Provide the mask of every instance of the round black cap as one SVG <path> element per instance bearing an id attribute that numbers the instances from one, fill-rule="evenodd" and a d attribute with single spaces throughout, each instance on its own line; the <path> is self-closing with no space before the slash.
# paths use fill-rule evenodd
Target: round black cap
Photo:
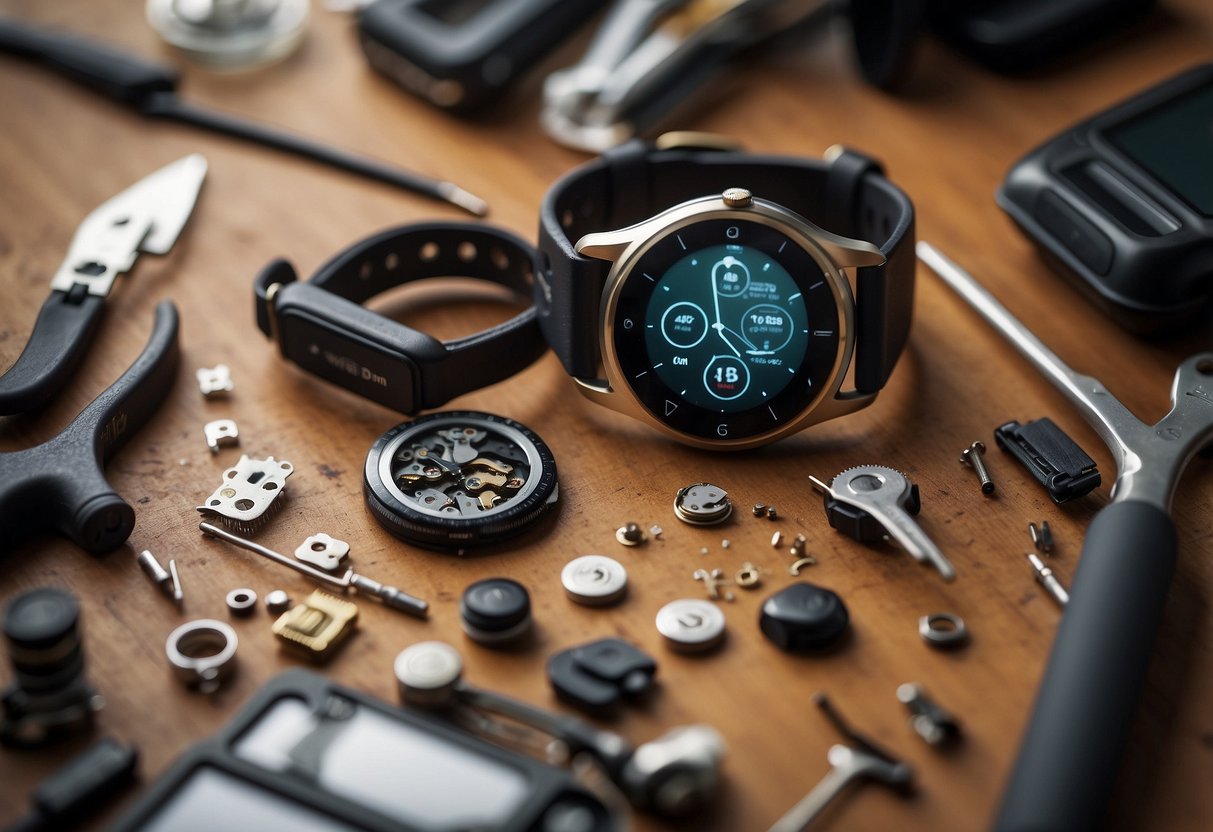
<path id="1" fill-rule="evenodd" d="M 38 588 L 19 595 L 8 604 L 4 617 L 4 632 L 9 642 L 16 646 L 31 650 L 40 650 L 55 646 L 65 638 L 75 633 L 79 622 L 80 608 L 77 599 L 68 592 L 53 588 Z"/>
<path id="2" fill-rule="evenodd" d="M 788 651 L 814 650 L 830 646 L 846 632 L 849 621 L 848 612 L 841 598 L 833 591 L 802 582 L 791 585 L 768 598 L 763 604 L 760 619 L 760 628 L 767 638 L 781 648 Z"/>
<path id="3" fill-rule="evenodd" d="M 506 578 L 490 578 L 473 583 L 465 589 L 460 602 L 460 613 L 467 626 L 477 629 L 493 632 L 507 630 L 529 619 L 531 607 L 529 593 L 523 585 L 516 581 Z"/>

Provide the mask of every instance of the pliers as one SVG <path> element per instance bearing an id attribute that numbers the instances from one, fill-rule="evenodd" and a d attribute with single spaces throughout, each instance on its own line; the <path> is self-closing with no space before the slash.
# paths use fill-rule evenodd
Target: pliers
<path id="1" fill-rule="evenodd" d="M 43 444 L 20 451 L 0 453 L 0 551 L 35 532 L 52 528 L 94 554 L 114 549 L 126 540 L 134 526 L 134 511 L 105 480 L 103 465 L 154 413 L 171 388 L 179 362 L 177 308 L 169 301 L 162 301 L 156 310 L 153 332 L 142 353 L 118 380 L 84 409 L 60 434 Z M 69 381 L 98 327 L 105 298 L 118 275 L 130 269 L 140 252 L 168 253 L 190 215 L 206 172 L 205 159 L 194 154 L 153 173 L 95 209 L 78 228 L 67 257 L 51 282 L 51 295 L 42 307 L 29 341 L 16 363 L 0 379 L 0 415 L 24 414 L 39 409 Z"/>

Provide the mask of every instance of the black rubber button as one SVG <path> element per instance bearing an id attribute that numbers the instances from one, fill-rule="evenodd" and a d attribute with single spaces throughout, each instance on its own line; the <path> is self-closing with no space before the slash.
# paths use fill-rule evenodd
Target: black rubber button
<path id="1" fill-rule="evenodd" d="M 475 630 L 494 632 L 509 630 L 527 621 L 532 613 L 529 594 L 525 587 L 518 582 L 507 578 L 490 578 L 473 583 L 464 591 L 460 605 L 460 612 L 466 626 Z"/>
<path id="2" fill-rule="evenodd" d="M 841 598 L 831 590 L 803 582 L 794 584 L 772 595 L 763 603 L 760 619 L 760 628 L 767 638 L 782 649 L 789 651 L 818 650 L 833 644 L 846 632 L 849 622 L 848 612 Z"/>
<path id="3" fill-rule="evenodd" d="M 54 588 L 39 588 L 21 594 L 8 605 L 4 619 L 4 634 L 12 645 L 30 650 L 46 649 L 54 646 L 67 637 L 74 637 L 80 616 L 79 604 L 72 594 Z"/>

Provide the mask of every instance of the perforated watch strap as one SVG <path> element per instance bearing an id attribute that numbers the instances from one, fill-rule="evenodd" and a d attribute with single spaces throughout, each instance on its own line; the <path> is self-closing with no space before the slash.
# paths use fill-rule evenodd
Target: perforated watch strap
<path id="1" fill-rule="evenodd" d="M 644 142 L 630 142 L 569 173 L 548 191 L 542 207 L 538 242 L 547 267 L 536 283 L 536 304 L 544 334 L 570 374 L 587 379 L 599 374 L 600 356 L 596 336 L 601 297 L 610 263 L 577 255 L 573 243 L 587 233 L 625 227 L 687 200 L 718 194 L 729 187 L 744 187 L 762 198 L 789 208 L 820 227 L 845 236 L 867 240 L 879 246 L 887 259 L 885 265 L 860 269 L 857 278 L 856 388 L 874 392 L 884 386 L 907 340 L 912 314 L 914 278 L 914 208 L 908 197 L 887 179 L 878 163 L 859 153 L 845 149 L 829 161 L 706 150 L 656 150 Z"/>
<path id="2" fill-rule="evenodd" d="M 263 333 L 278 340 L 286 358 L 348 389 L 406 413 L 437 407 L 457 396 L 506 379 L 533 363 L 547 348 L 532 306 L 504 323 L 464 338 L 443 342 L 361 306 L 375 295 L 407 283 L 439 277 L 471 277 L 503 285 L 529 300 L 539 260 L 535 248 L 509 232 L 488 226 L 454 222 L 410 225 L 381 232 L 346 249 L 324 264 L 308 283 L 298 282 L 291 264 L 279 259 L 265 268 L 255 283 L 257 322 Z M 359 356 L 381 357 L 392 373 L 368 367 L 368 372 L 385 380 L 364 384 L 360 374 L 338 369 L 330 374 L 323 362 L 303 353 L 285 331 L 295 319 L 348 344 Z"/>

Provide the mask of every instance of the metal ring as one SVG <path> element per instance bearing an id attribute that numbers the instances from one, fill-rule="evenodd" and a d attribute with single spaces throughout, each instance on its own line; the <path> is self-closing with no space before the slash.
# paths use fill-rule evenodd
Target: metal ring
<path id="1" fill-rule="evenodd" d="M 165 649 L 168 660 L 174 671 L 189 685 L 207 693 L 215 691 L 223 679 L 234 670 L 234 660 L 238 645 L 238 640 L 235 630 L 225 622 L 212 619 L 200 619 L 183 624 L 171 632 L 166 641 Z"/>
<path id="2" fill-rule="evenodd" d="M 254 590 L 246 588 L 238 588 L 230 591 L 226 597 L 226 604 L 230 612 L 234 615 L 244 617 L 252 614 L 255 610 L 258 597 Z"/>
<path id="3" fill-rule="evenodd" d="M 969 635 L 965 622 L 960 616 L 945 612 L 939 612 L 922 616 L 919 620 L 919 633 L 922 639 L 931 646 L 939 649 L 959 647 L 968 641 Z"/>

